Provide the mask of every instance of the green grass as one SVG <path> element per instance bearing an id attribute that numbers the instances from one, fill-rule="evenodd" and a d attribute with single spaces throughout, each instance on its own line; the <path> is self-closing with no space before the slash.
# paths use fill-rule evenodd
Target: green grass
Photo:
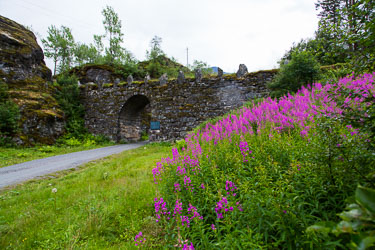
<path id="1" fill-rule="evenodd" d="M 102 248 L 127 249 L 134 248 L 134 236 L 141 231 L 147 237 L 147 247 L 157 247 L 162 245 L 162 229 L 158 227 L 153 216 L 153 199 L 155 195 L 155 187 L 152 176 L 152 169 L 158 160 L 172 149 L 168 146 L 160 144 L 150 144 L 143 147 L 118 154 L 96 162 L 86 164 L 80 170 L 60 172 L 55 179 L 35 180 L 18 186 L 13 189 L 4 190 L 0 192 L 0 249 L 67 249 L 78 248 L 93 249 Z M 51 192 L 53 188 L 57 189 L 56 193 Z"/>
<path id="2" fill-rule="evenodd" d="M 0 147 L 0 167 L 10 166 L 11 165 L 42 158 L 75 152 L 108 146 L 114 145 L 112 143 L 107 143 L 98 145 L 89 144 L 91 145 L 67 146 L 48 146 L 42 145 L 44 146 L 28 147 Z"/>

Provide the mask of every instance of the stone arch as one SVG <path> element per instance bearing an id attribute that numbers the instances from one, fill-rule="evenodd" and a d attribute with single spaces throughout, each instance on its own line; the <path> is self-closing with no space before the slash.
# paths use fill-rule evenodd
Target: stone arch
<path id="1" fill-rule="evenodd" d="M 146 96 L 142 95 L 133 95 L 127 100 L 121 109 L 119 114 L 118 125 L 118 133 L 117 137 L 118 141 L 122 141 L 131 142 L 140 141 L 143 133 L 148 133 L 151 119 L 151 112 L 150 101 Z"/>

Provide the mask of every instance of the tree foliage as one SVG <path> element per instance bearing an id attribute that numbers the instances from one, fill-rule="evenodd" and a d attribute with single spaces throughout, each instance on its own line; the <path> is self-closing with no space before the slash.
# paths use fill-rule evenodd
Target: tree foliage
<path id="1" fill-rule="evenodd" d="M 74 76 L 67 76 L 63 74 L 57 78 L 58 87 L 55 96 L 61 108 L 64 112 L 66 117 L 66 130 L 69 136 L 74 137 L 79 139 L 87 133 L 87 131 L 84 125 L 84 108 L 80 101 L 80 91 L 78 85 L 78 79 Z"/>
<path id="2" fill-rule="evenodd" d="M 103 23 L 106 34 L 102 38 L 107 38 L 109 45 L 105 50 L 106 57 L 108 63 L 113 64 L 118 63 L 122 61 L 127 59 L 125 49 L 121 45 L 123 42 L 123 38 L 124 34 L 122 32 L 122 25 L 118 15 L 111 6 L 106 6 L 102 11 L 103 18 Z M 98 35 L 96 39 L 101 39 Z"/>
<path id="3" fill-rule="evenodd" d="M 280 61 L 291 60 L 291 55 L 295 52 L 307 51 L 313 54 L 321 65 L 330 65 L 340 63 L 350 63 L 355 71 L 359 73 L 366 71 L 371 71 L 375 69 L 374 62 L 375 64 L 375 21 L 375 2 L 368 0 L 318 0 L 316 4 L 316 10 L 318 11 L 319 25 L 314 37 L 310 39 L 303 39 L 298 43 L 293 45 L 291 49 L 289 49 Z"/>
<path id="4" fill-rule="evenodd" d="M 213 69 L 211 68 L 210 67 L 206 62 L 197 60 L 194 60 L 193 64 L 191 68 L 194 71 L 198 69 L 199 69 L 203 72 L 201 73 L 206 76 L 209 75 L 213 74 Z"/>
<path id="5" fill-rule="evenodd" d="M 289 93 L 293 93 L 300 89 L 303 84 L 305 86 L 312 83 L 319 78 L 320 68 L 320 64 L 313 55 L 309 52 L 305 51 L 299 52 L 293 52 L 291 55 L 291 59 L 289 62 L 285 61 L 281 61 L 279 72 L 274 79 L 268 86 L 272 91 L 271 96 L 275 97 L 279 97 L 285 94 Z"/>
<path id="6" fill-rule="evenodd" d="M 54 61 L 54 76 L 58 72 L 62 72 L 69 69 L 73 63 L 73 59 L 75 44 L 73 36 L 71 32 L 71 29 L 65 26 L 58 28 L 52 25 L 48 28 L 48 35 L 46 39 L 41 39 L 45 50 L 45 57 L 50 58 Z"/>

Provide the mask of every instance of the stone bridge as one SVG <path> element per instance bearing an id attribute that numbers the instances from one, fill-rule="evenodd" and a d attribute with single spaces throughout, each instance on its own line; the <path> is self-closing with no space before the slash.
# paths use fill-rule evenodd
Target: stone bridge
<path id="1" fill-rule="evenodd" d="M 243 105 L 245 101 L 269 95 L 266 83 L 273 79 L 276 69 L 252 73 L 248 73 L 239 78 L 234 74 L 208 78 L 175 79 L 164 82 L 160 80 L 132 81 L 118 83 L 102 84 L 97 85 L 92 83 L 81 86 L 82 101 L 85 108 L 85 125 L 91 133 L 104 135 L 116 141 L 139 141 L 142 135 L 148 134 L 151 141 L 162 141 L 182 138 L 196 126 L 210 118 L 222 115 Z"/>

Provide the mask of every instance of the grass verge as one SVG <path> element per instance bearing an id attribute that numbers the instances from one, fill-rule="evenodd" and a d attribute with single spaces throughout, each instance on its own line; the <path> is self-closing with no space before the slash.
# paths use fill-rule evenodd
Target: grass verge
<path id="1" fill-rule="evenodd" d="M 47 145 L 32 147 L 0 147 L 0 168 L 3 167 L 12 165 L 33 160 L 38 159 L 64 154 L 70 153 L 87 150 L 108 146 L 111 146 L 115 144 L 109 142 L 104 144 L 96 145 L 91 144 L 91 145 L 67 146 L 45 146 Z"/>
<path id="2" fill-rule="evenodd" d="M 0 249 L 61 249 L 83 248 L 87 249 L 108 248 L 118 248 L 127 249 L 134 248 L 134 237 L 141 229 L 150 247 L 160 247 L 163 242 L 159 240 L 162 230 L 151 216 L 153 215 L 153 206 L 152 201 L 155 196 L 155 189 L 151 171 L 157 161 L 164 155 L 171 150 L 170 146 L 159 144 L 150 144 L 143 147 L 129 151 L 87 164 L 78 170 L 72 172 L 66 171 L 54 179 L 36 180 L 17 186 L 13 189 L 4 190 L 0 192 Z M 55 187 L 57 192 L 51 192 Z"/>

